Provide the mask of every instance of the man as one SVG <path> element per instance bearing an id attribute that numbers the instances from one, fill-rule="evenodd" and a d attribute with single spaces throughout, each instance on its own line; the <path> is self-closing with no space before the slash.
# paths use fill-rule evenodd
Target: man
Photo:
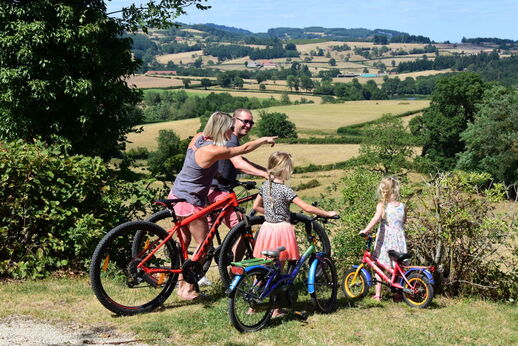
<path id="1" fill-rule="evenodd" d="M 239 172 L 260 177 L 267 179 L 268 176 L 265 168 L 248 160 L 240 155 L 234 157 L 229 160 L 220 160 L 218 163 L 218 172 L 223 181 L 235 181 L 236 177 Z M 247 135 L 254 125 L 253 116 L 250 110 L 246 109 L 236 109 L 233 115 L 234 121 L 234 130 L 232 136 L 225 146 L 230 147 L 236 147 L 240 145 L 240 139 Z M 225 185 L 220 182 L 215 178 L 212 183 L 212 187 L 208 195 L 209 203 L 214 203 L 224 198 L 230 192 L 225 189 Z M 236 212 L 231 212 L 226 215 L 224 222 L 226 226 L 230 229 L 239 222 Z"/>

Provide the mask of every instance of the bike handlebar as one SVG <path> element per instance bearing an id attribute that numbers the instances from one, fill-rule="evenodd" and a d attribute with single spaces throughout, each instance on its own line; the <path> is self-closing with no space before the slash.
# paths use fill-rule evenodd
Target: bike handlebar
<path id="1" fill-rule="evenodd" d="M 223 186 L 224 190 L 229 190 L 229 191 L 236 187 L 240 186 L 245 188 L 246 190 L 250 190 L 256 188 L 256 184 L 258 184 L 254 181 L 236 181 L 238 180 L 230 182 L 226 181 L 225 182 L 226 185 Z"/>

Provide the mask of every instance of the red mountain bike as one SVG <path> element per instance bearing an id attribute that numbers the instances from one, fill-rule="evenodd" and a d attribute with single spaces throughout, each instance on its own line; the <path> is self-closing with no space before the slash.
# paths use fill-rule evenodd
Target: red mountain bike
<path id="1" fill-rule="evenodd" d="M 346 272 L 342 281 L 342 290 L 348 299 L 355 300 L 363 298 L 368 294 L 369 287 L 379 282 L 391 288 L 392 291 L 401 293 L 405 302 L 411 307 L 424 308 L 430 304 L 434 295 L 434 279 L 432 274 L 435 270 L 434 266 L 429 267 L 404 265 L 403 262 L 412 256 L 406 253 L 399 253 L 393 250 L 388 251 L 390 257 L 395 263 L 394 269 L 389 268 L 372 256 L 370 252 L 371 245 L 374 238 L 371 236 L 365 236 L 366 240 L 366 248 L 363 255 L 362 264 L 353 266 Z M 382 281 L 377 281 L 365 267 L 369 267 L 381 277 Z"/>
<path id="2" fill-rule="evenodd" d="M 164 302 L 174 290 L 180 273 L 186 282 L 197 285 L 198 280 L 202 278 L 207 268 L 203 265 L 219 226 L 226 215 L 234 209 L 239 213 L 242 219 L 245 209 L 238 206 L 254 199 L 257 194 L 252 194 L 238 200 L 235 193 L 231 192 L 227 197 L 182 220 L 178 219 L 172 206 L 185 200 L 178 199 L 158 201 L 167 208 L 173 220 L 173 226 L 167 231 L 153 222 L 145 221 L 130 221 L 116 227 L 103 237 L 94 251 L 90 268 L 90 278 L 93 291 L 100 302 L 109 310 L 119 315 L 130 315 L 152 311 Z M 205 239 L 190 258 L 186 244 L 179 229 L 196 219 L 205 218 L 210 214 L 212 216 L 210 229 Z M 243 186 L 247 191 L 255 187 L 256 182 L 236 182 L 228 188 Z M 253 245 L 245 258 L 251 257 Z"/>

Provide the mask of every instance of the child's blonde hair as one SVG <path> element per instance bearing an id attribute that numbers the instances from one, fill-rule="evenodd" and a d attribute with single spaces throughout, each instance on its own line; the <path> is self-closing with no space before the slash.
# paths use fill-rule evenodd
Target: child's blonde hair
<path id="1" fill-rule="evenodd" d="M 267 172 L 269 176 L 269 180 L 273 180 L 274 178 L 278 178 L 284 181 L 288 180 L 290 178 L 293 171 L 293 162 L 291 154 L 284 152 L 278 151 L 271 154 L 268 160 L 268 167 Z"/>
<path id="2" fill-rule="evenodd" d="M 272 183 L 275 178 L 281 179 L 284 182 L 290 178 L 293 171 L 293 162 L 291 154 L 284 152 L 278 151 L 271 154 L 268 160 L 268 168 L 267 168 L 269 187 L 269 200 L 273 203 L 273 198 L 271 193 Z"/>
<path id="3" fill-rule="evenodd" d="M 399 181 L 395 178 L 391 177 L 384 177 L 381 181 L 378 187 L 377 194 L 380 201 L 385 204 L 392 200 L 398 201 L 400 197 L 400 185 Z"/>
<path id="4" fill-rule="evenodd" d="M 226 136 L 226 131 L 233 129 L 234 124 L 234 120 L 229 113 L 222 112 L 217 111 L 212 114 L 209 119 L 203 131 L 204 135 L 211 138 L 216 146 L 224 146 L 228 139 Z"/>

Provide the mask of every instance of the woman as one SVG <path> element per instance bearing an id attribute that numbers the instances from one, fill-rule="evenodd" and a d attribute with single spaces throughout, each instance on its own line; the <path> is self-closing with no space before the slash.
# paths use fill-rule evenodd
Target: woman
<path id="1" fill-rule="evenodd" d="M 263 144 L 267 143 L 273 146 L 277 137 L 263 137 L 236 147 L 230 147 L 225 146 L 233 131 L 234 120 L 229 114 L 222 112 L 215 112 L 210 117 L 202 133 L 197 134 L 191 141 L 188 148 L 182 169 L 176 178 L 168 198 L 181 198 L 187 201 L 175 204 L 175 213 L 181 218 L 185 218 L 203 209 L 207 204 L 207 197 L 210 186 L 218 168 L 217 161 L 248 153 L 254 150 Z M 201 218 L 193 221 L 181 230 L 188 247 L 192 235 L 198 244 L 202 243 L 209 229 L 206 218 Z M 198 297 L 192 285 L 180 280 L 178 295 L 185 300 L 192 300 Z"/>

